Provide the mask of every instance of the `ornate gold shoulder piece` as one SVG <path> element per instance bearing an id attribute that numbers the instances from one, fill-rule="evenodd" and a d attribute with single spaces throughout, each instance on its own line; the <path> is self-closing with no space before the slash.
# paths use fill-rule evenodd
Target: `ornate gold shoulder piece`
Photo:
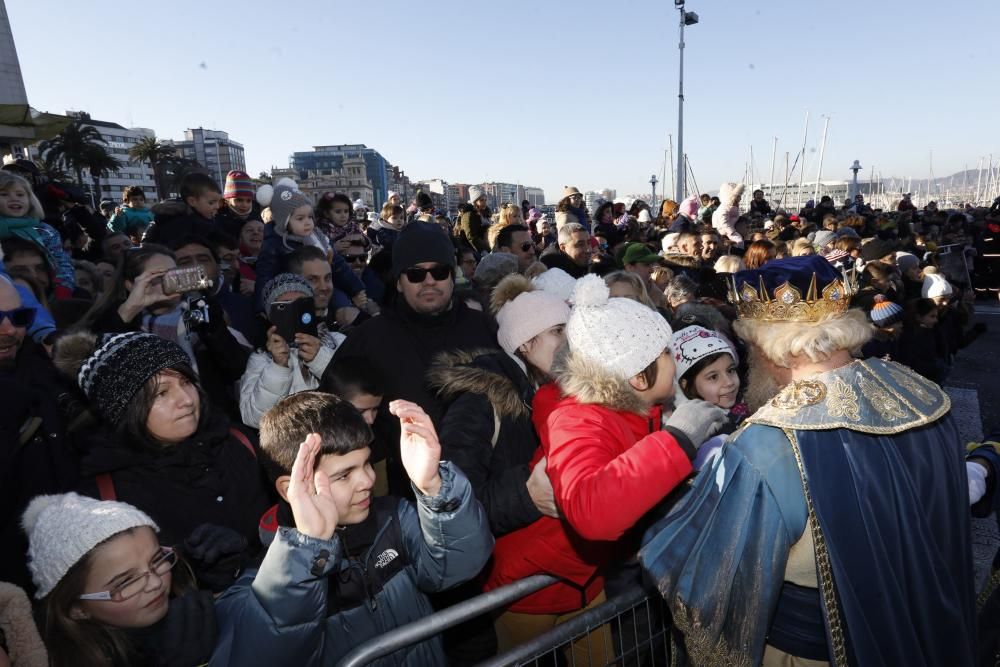
<path id="1" fill-rule="evenodd" d="M 775 288 L 771 295 L 766 287 L 762 275 L 759 279 L 759 285 L 755 286 L 745 281 L 738 285 L 734 275 L 729 282 L 729 299 L 736 307 L 740 318 L 778 322 L 817 322 L 828 316 L 842 313 L 848 310 L 851 298 L 857 291 L 857 284 L 852 272 L 844 270 L 841 277 L 818 289 L 815 272 L 805 295 L 796 287 L 787 281 Z"/>

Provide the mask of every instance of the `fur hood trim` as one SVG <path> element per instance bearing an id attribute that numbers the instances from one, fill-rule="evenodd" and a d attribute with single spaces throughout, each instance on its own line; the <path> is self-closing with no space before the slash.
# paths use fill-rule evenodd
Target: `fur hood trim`
<path id="1" fill-rule="evenodd" d="M 744 192 L 745 186 L 741 183 L 727 183 L 721 184 L 718 196 L 723 207 L 734 207 Z"/>
<path id="2" fill-rule="evenodd" d="M 702 268 L 702 262 L 697 258 L 687 255 L 679 253 L 672 253 L 668 254 L 660 254 L 666 264 L 684 268 Z"/>
<path id="3" fill-rule="evenodd" d="M 559 365 L 557 379 L 563 393 L 576 399 L 578 403 L 600 405 L 614 410 L 632 412 L 644 416 L 650 411 L 632 390 L 627 380 L 620 379 L 609 374 L 598 365 L 570 351 Z"/>
<path id="4" fill-rule="evenodd" d="M 483 356 L 506 355 L 496 350 L 482 349 L 469 351 L 443 352 L 436 356 L 427 374 L 428 385 L 445 401 L 451 401 L 464 392 L 484 395 L 500 417 L 528 417 L 531 413 L 514 382 L 505 375 L 475 364 L 476 359 Z"/>

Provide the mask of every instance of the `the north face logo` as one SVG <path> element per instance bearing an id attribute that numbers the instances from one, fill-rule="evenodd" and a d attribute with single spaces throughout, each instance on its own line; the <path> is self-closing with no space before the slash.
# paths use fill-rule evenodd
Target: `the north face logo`
<path id="1" fill-rule="evenodd" d="M 383 568 L 396 559 L 399 555 L 397 551 L 391 548 L 382 552 L 378 557 L 375 564 L 375 568 Z"/>

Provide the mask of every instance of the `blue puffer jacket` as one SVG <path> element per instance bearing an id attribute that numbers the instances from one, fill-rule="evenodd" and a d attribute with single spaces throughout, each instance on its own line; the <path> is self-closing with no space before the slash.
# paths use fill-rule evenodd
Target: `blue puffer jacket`
<path id="1" fill-rule="evenodd" d="M 443 462 L 440 467 L 442 486 L 438 496 L 428 498 L 415 491 L 417 503 L 389 498 L 376 498 L 372 506 L 375 523 L 370 547 L 357 554 L 348 554 L 340 533 L 327 541 L 306 537 L 293 528 L 279 527 L 258 571 L 248 571 L 215 602 L 220 631 L 211 667 L 264 665 L 333 666 L 357 645 L 395 628 L 434 613 L 425 593 L 449 589 L 477 575 L 491 556 L 493 541 L 484 512 L 463 473 L 451 463 Z M 447 664 L 440 639 L 436 637 L 389 655 L 371 664 L 420 667 Z"/>

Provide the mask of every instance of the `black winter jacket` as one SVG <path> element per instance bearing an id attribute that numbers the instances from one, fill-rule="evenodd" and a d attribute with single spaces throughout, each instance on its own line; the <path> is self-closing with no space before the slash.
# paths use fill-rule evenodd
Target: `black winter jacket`
<path id="1" fill-rule="evenodd" d="M 110 474 L 116 499 L 133 505 L 150 515 L 160 528 L 160 542 L 167 545 L 180 545 L 199 524 L 210 523 L 231 528 L 246 538 L 248 544 L 259 546 L 258 521 L 272 503 L 261 467 L 256 457 L 231 433 L 229 420 L 219 412 L 211 415 L 195 435 L 187 441 L 154 451 L 116 442 L 105 430 L 83 444 L 85 451 L 81 463 L 82 481 L 79 492 L 100 499 L 97 476 L 103 473 Z"/>
<path id="2" fill-rule="evenodd" d="M 34 589 L 26 564 L 27 539 L 21 528 L 21 516 L 32 498 L 37 495 L 67 492 L 76 487 L 78 480 L 78 462 L 66 435 L 67 421 L 59 398 L 70 392 L 43 349 L 26 336 L 12 369 L 0 370 L 0 394 L 3 398 L 3 407 L 0 411 L 0 580 L 17 584 L 31 593 Z"/>
<path id="3" fill-rule="evenodd" d="M 499 536 L 532 523 L 542 516 L 528 494 L 526 484 L 531 472 L 529 464 L 540 443 L 531 420 L 531 406 L 536 388 L 518 364 L 503 351 L 480 350 L 475 352 L 442 353 L 428 373 L 428 382 L 446 404 L 439 431 L 443 459 L 452 461 L 465 473 L 486 512 L 493 535 Z"/>
<path id="4" fill-rule="evenodd" d="M 436 426 L 440 425 L 443 412 L 441 401 L 427 385 L 425 375 L 436 355 L 442 352 L 496 347 L 495 327 L 486 314 L 469 308 L 463 302 L 455 302 L 449 310 L 439 315 L 421 315 L 409 308 L 404 299 L 399 298 L 379 316 L 366 321 L 351 331 L 336 353 L 325 374 L 331 374 L 341 359 L 359 359 L 375 368 L 385 381 L 386 391 L 374 425 L 375 443 L 386 443 L 388 451 L 373 451 L 373 461 L 387 460 L 389 489 L 394 496 L 413 497 L 409 481 L 399 462 L 398 450 L 399 432 L 398 420 L 388 412 L 390 400 L 403 399 L 415 402 L 427 412 Z"/>

